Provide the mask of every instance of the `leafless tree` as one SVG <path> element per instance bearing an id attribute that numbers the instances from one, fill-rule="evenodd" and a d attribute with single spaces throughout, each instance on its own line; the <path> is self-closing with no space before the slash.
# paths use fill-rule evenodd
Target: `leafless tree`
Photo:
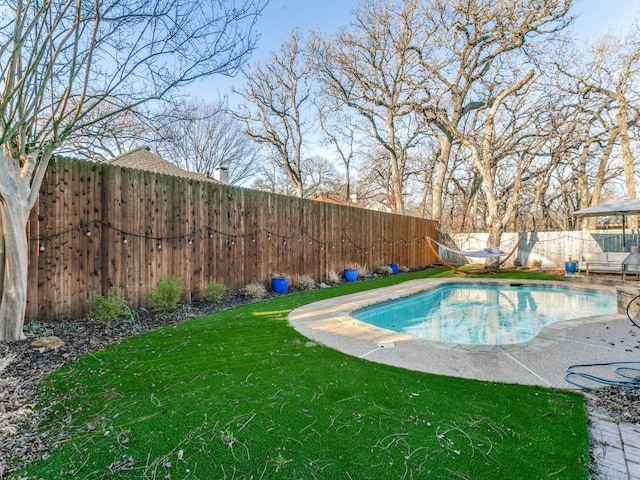
<path id="1" fill-rule="evenodd" d="M 358 140 L 358 128 L 351 116 L 341 107 L 345 106 L 331 97 L 325 96 L 320 99 L 317 105 L 318 120 L 324 136 L 324 144 L 332 147 L 336 153 L 344 167 L 345 172 L 344 197 L 347 203 L 351 203 L 351 189 L 352 181 L 351 174 L 356 153 L 356 148 Z"/>
<path id="2" fill-rule="evenodd" d="M 0 341 L 21 339 L 26 303 L 28 256 L 27 222 L 53 152 L 87 127 L 155 100 L 161 100 L 192 81 L 209 75 L 234 73 L 254 46 L 256 38 L 252 31 L 256 17 L 264 6 L 264 0 L 153 1 L 115 0 L 40 2 L 28 0 L 3 3 L 0 33 L 0 232 L 4 249 L 2 296 L 0 302 Z"/>
<path id="3" fill-rule="evenodd" d="M 482 108 L 490 108 L 495 99 L 492 95 L 496 88 L 486 88 L 488 82 L 501 82 L 501 73 L 498 69 L 505 64 L 504 59 L 522 55 L 524 47 L 541 37 L 565 27 L 571 19 L 566 16 L 572 0 L 516 0 L 509 2 L 454 0 L 435 0 L 422 3 L 419 15 L 422 20 L 421 34 L 414 41 L 413 50 L 422 69 L 420 85 L 424 92 L 418 107 L 424 115 L 425 120 L 436 126 L 441 133 L 439 139 L 441 152 L 438 159 L 432 194 L 432 218 L 439 221 L 441 214 L 442 190 L 449 166 L 453 142 L 463 136 L 465 120 L 475 111 Z"/>
<path id="4" fill-rule="evenodd" d="M 411 51 L 415 32 L 419 27 L 415 14 L 419 0 L 396 2 L 370 0 L 362 3 L 355 9 L 353 22 L 331 38 L 314 38 L 314 57 L 322 83 L 327 93 L 357 113 L 363 121 L 364 131 L 370 141 L 385 150 L 388 167 L 387 193 L 391 207 L 395 213 L 404 213 L 405 173 L 411 150 L 417 146 L 424 131 L 414 112 L 417 90 L 410 86 L 416 83 L 413 78 L 416 65 Z"/>
<path id="5" fill-rule="evenodd" d="M 230 183 L 240 185 L 253 177 L 260 170 L 261 160 L 259 148 L 244 131 L 244 126 L 230 114 L 224 105 L 217 105 L 195 100 L 191 100 L 180 104 L 162 116 L 165 120 L 156 131 L 154 143 L 156 150 L 163 158 L 176 164 L 185 170 L 213 177 L 215 167 L 223 167 L 228 170 Z"/>
<path id="6" fill-rule="evenodd" d="M 305 117 L 305 108 L 310 105 L 311 87 L 310 83 L 311 71 L 305 55 L 298 30 L 294 29 L 290 33 L 288 40 L 283 43 L 279 51 L 271 53 L 270 58 L 265 62 L 246 67 L 242 72 L 246 83 L 245 87 L 239 91 L 247 103 L 235 115 L 246 123 L 246 132 L 255 141 L 271 149 L 273 153 L 270 158 L 275 161 L 284 172 L 295 190 L 297 196 L 304 197 L 304 183 L 302 175 L 302 162 L 304 154 L 304 138 L 309 124 Z"/>

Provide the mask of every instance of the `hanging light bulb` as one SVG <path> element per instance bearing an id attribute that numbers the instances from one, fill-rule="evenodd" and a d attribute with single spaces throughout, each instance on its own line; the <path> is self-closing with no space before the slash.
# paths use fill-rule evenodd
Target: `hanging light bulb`
<path id="1" fill-rule="evenodd" d="M 160 250 L 162 249 L 162 245 L 160 241 L 158 239 L 157 244 L 157 249 Z"/>
<path id="2" fill-rule="evenodd" d="M 125 244 L 129 243 L 128 242 L 127 238 L 124 234 L 122 238 L 122 243 Z"/>
<path id="3" fill-rule="evenodd" d="M 40 252 L 44 252 L 45 250 L 45 242 L 43 241 L 41 242 L 40 243 L 39 248 Z"/>

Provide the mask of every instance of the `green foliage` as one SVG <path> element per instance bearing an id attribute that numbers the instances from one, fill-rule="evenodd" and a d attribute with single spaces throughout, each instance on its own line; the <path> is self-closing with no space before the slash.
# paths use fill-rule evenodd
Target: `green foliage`
<path id="1" fill-rule="evenodd" d="M 267 293 L 266 287 L 261 283 L 252 283 L 245 286 L 243 290 L 244 296 L 248 298 L 249 300 L 254 301 L 258 301 L 263 299 L 266 297 Z"/>
<path id="2" fill-rule="evenodd" d="M 299 290 L 304 291 L 312 290 L 316 288 L 316 283 L 313 279 L 308 276 L 304 275 L 303 275 L 298 278 L 298 279 L 296 283 L 296 286 Z"/>
<path id="3" fill-rule="evenodd" d="M 163 311 L 168 311 L 176 308 L 184 292 L 185 286 L 184 282 L 180 278 L 173 276 L 175 277 L 162 277 L 155 288 L 150 291 L 149 296 L 155 306 Z"/>
<path id="4" fill-rule="evenodd" d="M 24 333 L 36 333 L 42 329 L 43 329 L 43 323 L 38 320 L 32 320 L 25 325 L 23 329 Z"/>
<path id="5" fill-rule="evenodd" d="M 94 293 L 93 297 L 88 301 L 92 306 L 94 308 L 86 315 L 90 318 L 106 322 L 118 319 L 118 318 L 126 315 L 130 312 L 125 301 L 123 289 L 120 287 L 115 287 L 105 296 L 107 297 Z"/>
<path id="6" fill-rule="evenodd" d="M 206 301 L 211 302 L 217 302 L 221 300 L 227 292 L 228 290 L 227 286 L 223 283 L 219 283 L 215 282 L 212 278 L 210 278 L 203 296 Z"/>

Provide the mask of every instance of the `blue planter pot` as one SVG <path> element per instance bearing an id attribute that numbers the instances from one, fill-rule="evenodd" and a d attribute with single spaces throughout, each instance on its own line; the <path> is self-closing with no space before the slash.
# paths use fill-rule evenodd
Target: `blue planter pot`
<path id="1" fill-rule="evenodd" d="M 288 277 L 275 277 L 271 279 L 271 287 L 273 292 L 279 294 L 283 294 L 287 293 L 288 289 Z"/>
<path id="2" fill-rule="evenodd" d="M 565 273 L 569 274 L 573 274 L 575 273 L 577 269 L 577 265 L 576 262 L 565 262 Z"/>
<path id="3" fill-rule="evenodd" d="M 357 271 L 358 270 L 352 269 L 345 269 L 344 272 L 344 277 L 346 282 L 354 282 L 356 281 L 358 276 Z"/>
<path id="4" fill-rule="evenodd" d="M 394 263 L 390 263 L 389 266 L 392 270 L 393 274 L 397 274 L 399 270 L 399 268 L 398 264 Z"/>

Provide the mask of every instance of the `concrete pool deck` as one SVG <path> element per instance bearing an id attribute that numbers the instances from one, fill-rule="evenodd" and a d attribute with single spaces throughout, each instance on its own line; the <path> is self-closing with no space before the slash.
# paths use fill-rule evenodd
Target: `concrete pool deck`
<path id="1" fill-rule="evenodd" d="M 351 317 L 351 312 L 366 306 L 414 294 L 447 283 L 508 283 L 550 285 L 548 281 L 501 280 L 484 279 L 423 279 L 409 281 L 396 285 L 321 301 L 298 308 L 290 313 L 289 322 L 300 333 L 310 339 L 338 350 L 344 353 L 376 362 L 422 372 L 490 381 L 544 386 L 558 388 L 577 388 L 565 381 L 566 370 L 570 365 L 627 361 L 638 361 L 640 356 L 640 331 L 631 324 L 625 314 L 619 314 L 580 318 L 550 325 L 544 328 L 534 340 L 525 343 L 497 346 L 478 346 L 456 345 L 425 340 L 366 324 Z M 615 288 L 610 286 L 571 284 L 564 282 L 550 282 L 559 286 L 600 291 L 615 294 Z"/>

